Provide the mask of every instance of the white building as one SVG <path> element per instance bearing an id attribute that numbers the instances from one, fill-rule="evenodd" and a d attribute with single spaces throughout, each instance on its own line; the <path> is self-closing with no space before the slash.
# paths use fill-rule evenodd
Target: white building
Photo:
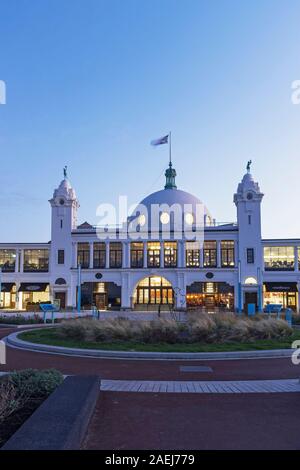
<path id="1" fill-rule="evenodd" d="M 214 221 L 205 208 L 202 225 L 195 224 L 197 207 L 204 207 L 197 197 L 176 188 L 175 181 L 176 173 L 171 163 L 166 171 L 166 188 L 151 194 L 141 202 L 150 214 L 153 205 L 160 204 L 158 225 L 153 229 L 149 219 L 137 211 L 126 221 L 126 234 L 111 227 L 106 230 L 104 239 L 99 239 L 97 228 L 85 223 L 77 226 L 78 199 L 66 175 L 49 201 L 52 208 L 51 241 L 47 243 L 0 243 L 1 289 L 1 307 L 33 310 L 32 304 L 59 298 L 62 307 L 75 307 L 77 302 L 78 266 L 81 265 L 81 300 L 83 308 L 90 308 L 94 303 L 99 308 L 152 310 L 175 303 L 177 308 L 200 307 L 207 310 L 224 309 L 245 309 L 249 303 L 254 303 L 259 311 L 268 303 L 278 303 L 299 311 L 300 263 L 300 239 L 271 239 L 265 240 L 261 238 L 261 206 L 263 195 L 248 169 L 234 195 L 234 200 L 237 210 L 237 223 L 219 224 Z M 176 203 L 182 210 L 186 232 L 177 229 L 168 208 Z M 171 231 L 167 240 L 163 229 L 164 224 L 170 224 Z M 131 226 L 136 226 L 135 239 L 130 236 Z M 195 234 L 200 236 L 194 241 L 190 240 Z"/>

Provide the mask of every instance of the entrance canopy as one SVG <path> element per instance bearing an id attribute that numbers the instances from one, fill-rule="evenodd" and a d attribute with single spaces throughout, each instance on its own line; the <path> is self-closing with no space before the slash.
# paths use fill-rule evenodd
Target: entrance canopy
<path id="1" fill-rule="evenodd" d="M 1 292 L 11 292 L 12 289 L 14 285 L 14 283 L 1 283 Z"/>
<path id="2" fill-rule="evenodd" d="M 47 288 L 50 285 L 47 283 L 21 283 L 19 290 L 19 292 L 44 292 Z"/>
<path id="3" fill-rule="evenodd" d="M 266 282 L 264 284 L 267 292 L 297 292 L 297 283 L 293 282 Z"/>

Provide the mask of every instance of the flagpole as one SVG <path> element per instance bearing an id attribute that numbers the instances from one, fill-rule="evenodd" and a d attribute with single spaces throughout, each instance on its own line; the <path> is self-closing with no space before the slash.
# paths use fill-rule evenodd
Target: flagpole
<path id="1" fill-rule="evenodd" d="M 169 133 L 169 161 L 170 165 L 172 163 L 171 154 L 171 130 Z"/>

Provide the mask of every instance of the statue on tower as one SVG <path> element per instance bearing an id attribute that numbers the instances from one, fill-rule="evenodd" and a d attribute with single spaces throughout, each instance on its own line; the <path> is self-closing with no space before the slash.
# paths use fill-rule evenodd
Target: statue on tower
<path id="1" fill-rule="evenodd" d="M 252 162 L 252 160 L 249 160 L 247 164 L 247 167 L 246 168 L 248 173 L 250 173 L 250 169 Z"/>
<path id="2" fill-rule="evenodd" d="M 66 179 L 67 177 L 67 167 L 66 165 L 63 169 L 64 178 Z"/>

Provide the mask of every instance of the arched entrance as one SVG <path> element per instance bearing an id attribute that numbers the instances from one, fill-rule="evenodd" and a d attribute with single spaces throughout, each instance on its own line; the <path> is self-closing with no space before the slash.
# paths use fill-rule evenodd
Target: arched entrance
<path id="1" fill-rule="evenodd" d="M 137 285 L 134 291 L 133 299 L 134 307 L 138 309 L 143 308 L 153 307 L 158 308 L 158 305 L 165 306 L 173 305 L 174 301 L 174 294 L 173 289 L 171 284 L 168 280 L 163 277 L 159 276 L 149 276 L 140 281 Z"/>

